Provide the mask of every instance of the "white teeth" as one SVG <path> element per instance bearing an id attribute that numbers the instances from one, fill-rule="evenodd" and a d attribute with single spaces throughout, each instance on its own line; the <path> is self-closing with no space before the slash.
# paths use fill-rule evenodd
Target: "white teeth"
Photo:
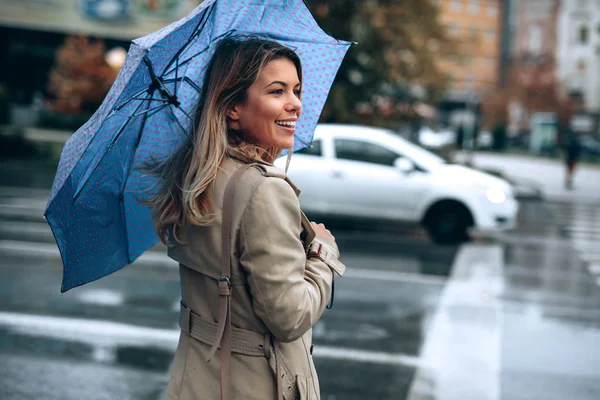
<path id="1" fill-rule="evenodd" d="M 295 127 L 296 123 L 296 121 L 276 121 L 275 123 L 282 126 L 293 127 Z"/>

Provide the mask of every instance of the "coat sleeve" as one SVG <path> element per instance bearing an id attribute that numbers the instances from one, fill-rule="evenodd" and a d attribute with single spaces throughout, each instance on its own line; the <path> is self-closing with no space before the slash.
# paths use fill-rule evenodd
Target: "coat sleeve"
<path id="1" fill-rule="evenodd" d="M 243 216 L 240 233 L 240 263 L 246 272 L 253 300 L 253 309 L 274 336 L 282 342 L 294 341 L 306 333 L 321 316 L 330 298 L 333 275 L 332 270 L 323 261 L 312 259 L 307 262 L 305 250 L 300 238 L 301 230 L 301 213 L 298 200 L 293 190 L 284 180 L 277 178 L 265 178 L 254 193 Z"/>

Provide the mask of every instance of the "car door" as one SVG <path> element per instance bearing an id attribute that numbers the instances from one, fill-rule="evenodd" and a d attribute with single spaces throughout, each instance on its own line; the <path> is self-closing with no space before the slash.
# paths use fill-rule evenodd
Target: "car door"
<path id="1" fill-rule="evenodd" d="M 311 147 L 295 152 L 292 157 L 288 171 L 288 176 L 301 192 L 299 199 L 302 210 L 308 213 L 328 213 L 327 206 L 323 192 L 323 188 L 325 184 L 325 174 L 329 167 L 330 160 L 327 156 L 327 142 L 323 139 L 315 139 Z M 285 168 L 285 156 L 281 159 L 276 161 L 276 165 L 281 168 Z"/>
<path id="2" fill-rule="evenodd" d="M 425 172 L 417 170 L 409 173 L 404 173 L 394 166 L 395 159 L 405 156 L 394 149 L 367 139 L 348 137 L 336 137 L 333 142 L 334 156 L 331 170 L 326 183 L 326 192 L 328 206 L 343 215 L 396 219 L 414 221 L 418 219 L 416 213 L 418 203 L 426 189 L 426 183 L 424 177 Z"/>

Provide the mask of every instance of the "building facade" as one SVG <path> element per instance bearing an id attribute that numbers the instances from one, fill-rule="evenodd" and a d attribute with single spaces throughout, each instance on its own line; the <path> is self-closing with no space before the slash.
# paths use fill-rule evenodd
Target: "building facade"
<path id="1" fill-rule="evenodd" d="M 460 92 L 469 91 L 474 92 L 481 96 L 492 91 L 498 86 L 500 73 L 503 1 L 499 0 L 438 0 L 440 21 L 446 28 L 449 35 L 458 42 L 457 54 L 451 54 L 441 60 L 440 67 L 451 77 L 451 90 Z"/>
<path id="2" fill-rule="evenodd" d="M 567 95 L 581 99 L 586 112 L 593 113 L 600 113 L 600 0 L 561 0 L 557 29 L 558 33 L 558 41 L 556 50 L 557 66 L 557 75 Z"/>

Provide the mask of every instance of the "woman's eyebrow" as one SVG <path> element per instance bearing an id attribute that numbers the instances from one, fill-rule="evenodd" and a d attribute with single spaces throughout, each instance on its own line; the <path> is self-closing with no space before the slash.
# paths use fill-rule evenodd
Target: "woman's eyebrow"
<path id="1" fill-rule="evenodd" d="M 272 82 L 266 86 L 264 87 L 267 88 L 273 85 L 278 84 L 284 87 L 284 88 L 288 87 L 288 84 L 282 81 L 274 81 Z M 299 82 L 293 87 L 296 87 L 301 86 L 301 83 Z"/>

